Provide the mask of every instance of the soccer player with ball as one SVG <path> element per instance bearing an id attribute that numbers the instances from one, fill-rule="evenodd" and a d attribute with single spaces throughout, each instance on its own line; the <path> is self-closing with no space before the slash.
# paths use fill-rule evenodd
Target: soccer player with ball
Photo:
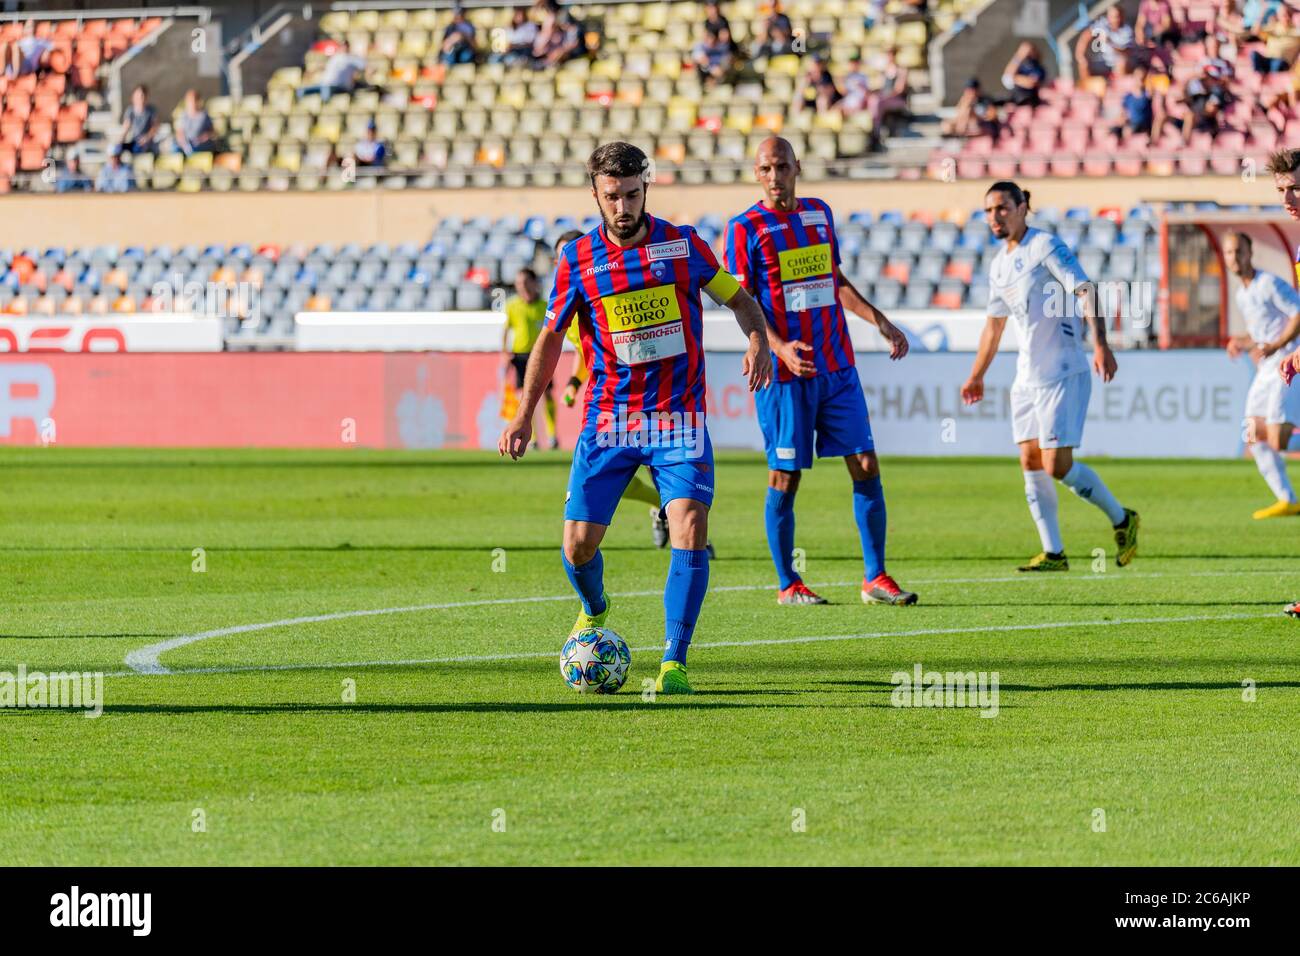
<path id="1" fill-rule="evenodd" d="M 1096 307 L 1094 288 L 1067 246 L 1057 237 L 1027 225 L 1030 195 L 1011 182 L 994 182 L 985 196 L 986 220 L 994 237 L 1005 243 L 990 264 L 988 314 L 971 375 L 960 391 L 966 405 L 984 399 L 984 375 L 994 359 L 1008 319 L 1013 319 L 1019 335 L 1017 373 L 1010 393 L 1014 438 L 1019 447 L 1028 505 L 1040 535 L 1043 551 L 1018 570 L 1025 572 L 1068 571 L 1068 565 L 1058 525 L 1056 479 L 1105 514 L 1115 532 L 1117 566 L 1127 566 L 1137 553 L 1139 514 L 1121 505 L 1096 472 L 1087 465 L 1073 460 L 1072 450 L 1080 444 L 1091 391 L 1089 364 L 1083 353 L 1083 327 L 1076 314 L 1081 308 L 1093 334 L 1092 369 L 1108 383 L 1118 366 L 1106 339 L 1105 324 Z"/>
<path id="2" fill-rule="evenodd" d="M 588 175 L 603 224 L 562 249 L 544 326 L 530 355 L 519 410 L 500 436 L 499 452 L 517 460 L 527 451 L 533 412 L 557 366 L 566 329 L 576 319 L 591 378 L 582 431 L 574 453 L 565 510 L 563 557 L 565 570 L 583 605 L 572 634 L 603 628 L 611 610 L 604 586 L 601 544 L 622 493 L 639 466 L 649 466 L 668 519 L 672 549 L 665 593 L 665 651 L 655 690 L 662 693 L 690 693 L 685 660 L 708 584 L 707 522 L 714 491 L 713 457 L 706 426 L 702 291 L 732 310 L 749 343 L 741 365 L 751 390 L 766 388 L 772 371 L 762 311 L 690 227 L 677 226 L 649 215 L 645 208 L 650 165 L 644 153 L 630 143 L 616 142 L 600 146 L 588 160 Z"/>

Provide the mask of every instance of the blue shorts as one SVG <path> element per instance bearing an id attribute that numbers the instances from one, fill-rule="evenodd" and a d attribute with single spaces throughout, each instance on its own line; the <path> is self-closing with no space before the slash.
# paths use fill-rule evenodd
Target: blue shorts
<path id="1" fill-rule="evenodd" d="M 763 433 L 768 463 L 770 470 L 793 471 L 812 468 L 814 453 L 814 432 L 816 457 L 840 457 L 875 450 L 865 398 L 856 367 L 850 367 L 806 378 L 796 378 L 786 382 L 777 382 L 755 393 L 758 420 Z"/>
<path id="2" fill-rule="evenodd" d="M 671 447 L 641 447 L 631 443 L 612 444 L 605 441 L 594 430 L 585 429 L 579 437 L 574 453 L 564 514 L 565 519 L 609 525 L 623 493 L 638 468 L 644 466 L 649 468 L 663 508 L 674 499 L 689 498 L 710 506 L 713 500 L 714 478 L 713 452 L 707 429 L 700 429 L 703 441 L 697 446 L 693 443 Z"/>

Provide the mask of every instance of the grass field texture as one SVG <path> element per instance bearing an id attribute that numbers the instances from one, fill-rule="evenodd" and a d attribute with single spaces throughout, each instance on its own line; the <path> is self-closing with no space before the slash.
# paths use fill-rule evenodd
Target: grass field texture
<path id="1" fill-rule="evenodd" d="M 651 548 L 645 506 L 625 503 L 604 545 L 614 626 L 635 650 L 629 684 L 615 697 L 577 696 L 562 683 L 556 657 L 577 609 L 558 557 L 568 454 L 539 453 L 513 464 L 482 453 L 99 451 L 48 448 L 0 450 L 0 671 L 104 671 L 103 716 L 48 709 L 0 709 L 0 864 L 1300 864 L 1300 624 L 1279 613 L 1300 592 L 1299 521 L 1250 519 L 1271 496 L 1249 462 L 1091 461 L 1121 500 L 1142 513 L 1141 554 L 1130 568 L 1116 569 L 1109 526 L 1099 512 L 1061 488 L 1062 527 L 1073 568 L 1068 575 L 1016 576 L 1014 566 L 1039 550 L 1015 460 L 883 460 L 891 573 L 922 600 L 911 609 L 861 605 L 862 566 L 847 474 L 839 461 L 820 462 L 799 490 L 797 545 L 807 551 L 805 578 L 835 603 L 828 607 L 778 608 L 763 528 L 764 465 L 758 454 L 719 454 L 711 532 L 718 554 L 690 662 L 694 697 L 643 700 L 640 681 L 657 673 L 667 553 Z M 999 673 L 999 712 L 891 706 L 892 673 L 927 670 Z M 131 672 L 127 657 L 168 669 L 153 675 Z M 145 651 L 163 641 L 212 633 L 164 651 Z"/>

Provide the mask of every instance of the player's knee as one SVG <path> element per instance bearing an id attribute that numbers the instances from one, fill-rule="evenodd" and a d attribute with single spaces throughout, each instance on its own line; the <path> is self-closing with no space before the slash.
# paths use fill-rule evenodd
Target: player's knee
<path id="1" fill-rule="evenodd" d="M 695 550 L 703 549 L 707 544 L 707 526 L 708 508 L 699 503 L 692 503 L 682 509 L 675 509 L 669 513 L 670 537 L 674 547 L 683 547 Z"/>
<path id="2" fill-rule="evenodd" d="M 576 535 L 566 535 L 563 546 L 565 556 L 569 563 L 576 566 L 585 564 L 594 558 L 598 548 L 598 543 Z"/>
<path id="3" fill-rule="evenodd" d="M 797 471 L 770 471 L 769 476 L 769 487 L 786 494 L 794 494 L 799 487 L 801 472 Z"/>
<path id="4" fill-rule="evenodd" d="M 1073 464 L 1072 459 L 1065 457 L 1053 455 L 1046 463 L 1045 471 L 1049 469 L 1054 479 L 1058 480 L 1062 480 L 1070 470 Z"/>
<path id="5" fill-rule="evenodd" d="M 1044 466 L 1041 454 L 1037 449 L 1021 449 L 1021 460 L 1022 470 L 1027 471 L 1038 471 L 1043 470 Z"/>
<path id="6" fill-rule="evenodd" d="M 880 469 L 878 460 L 875 454 L 871 452 L 849 457 L 851 475 L 854 480 L 871 480 L 880 477 Z"/>

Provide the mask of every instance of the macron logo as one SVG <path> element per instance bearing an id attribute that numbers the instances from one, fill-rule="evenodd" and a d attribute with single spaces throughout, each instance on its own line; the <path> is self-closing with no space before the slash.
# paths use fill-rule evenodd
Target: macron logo
<path id="1" fill-rule="evenodd" d="M 130 927 L 136 937 L 147 936 L 151 933 L 151 893 L 81 893 L 78 886 L 73 885 L 69 893 L 58 893 L 51 897 L 50 925 L 56 927 Z"/>
<path id="2" fill-rule="evenodd" d="M 618 260 L 613 260 L 602 264 L 590 267 L 584 271 L 584 275 L 589 276 L 599 274 L 604 272 L 621 268 L 621 264 Z"/>
<path id="3" fill-rule="evenodd" d="M 779 224 L 761 227 L 757 232 L 759 237 L 790 228 L 788 223 L 783 222 Z"/>

